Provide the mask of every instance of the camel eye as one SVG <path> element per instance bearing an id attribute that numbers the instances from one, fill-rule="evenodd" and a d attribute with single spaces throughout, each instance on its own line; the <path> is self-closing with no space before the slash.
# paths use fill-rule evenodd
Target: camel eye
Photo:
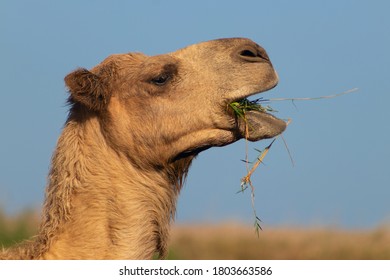
<path id="1" fill-rule="evenodd" d="M 166 84 L 170 77 L 168 74 L 162 74 L 156 77 L 151 80 L 152 83 L 158 86 L 162 86 Z"/>

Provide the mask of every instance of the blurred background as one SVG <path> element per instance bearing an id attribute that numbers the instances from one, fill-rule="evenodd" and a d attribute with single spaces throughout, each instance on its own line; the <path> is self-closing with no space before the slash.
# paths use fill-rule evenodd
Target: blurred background
<path id="1" fill-rule="evenodd" d="M 0 95 L 0 236 L 7 245 L 32 234 L 31 223 L 39 216 L 51 155 L 67 115 L 66 94 L 63 77 L 77 67 L 93 67 L 110 54 L 136 51 L 151 55 L 169 52 L 197 42 L 226 37 L 249 37 L 266 49 L 280 77 L 279 86 L 261 96 L 268 98 L 314 97 L 334 94 L 359 87 L 359 91 L 333 99 L 313 101 L 287 101 L 270 103 L 279 118 L 292 118 L 292 123 L 283 135 L 295 163 L 293 167 L 283 142 L 279 138 L 252 178 L 255 189 L 255 208 L 263 229 L 258 239 L 253 230 L 254 218 L 249 191 L 237 194 L 241 179 L 245 174 L 245 140 L 223 148 L 214 148 L 200 154 L 193 164 L 178 203 L 173 242 L 173 258 L 208 258 L 203 256 L 184 256 L 175 244 L 193 244 L 189 241 L 204 236 L 218 240 L 227 235 L 233 238 L 217 248 L 237 242 L 238 253 L 229 256 L 233 258 L 261 258 L 260 254 L 241 256 L 245 242 L 238 240 L 249 238 L 247 243 L 265 253 L 265 246 L 275 241 L 276 247 L 269 252 L 280 252 L 289 236 L 298 236 L 293 248 L 302 248 L 304 240 L 337 240 L 337 249 L 348 240 L 373 248 L 375 243 L 381 251 L 355 254 L 355 258 L 390 258 L 389 238 L 390 210 L 390 148 L 388 144 L 390 133 L 388 122 L 390 98 L 390 34 L 389 1 L 349 1 L 345 0 L 317 1 L 247 1 L 161 1 L 42 1 L 5 0 L 0 2 L 0 82 L 2 89 Z M 254 149 L 262 149 L 270 143 L 265 141 L 249 144 L 249 159 L 254 160 L 258 154 Z M 307 258 L 331 258 L 309 242 L 307 246 L 313 254 Z M 267 253 L 263 258 L 285 258 Z M 352 250 L 344 248 L 336 257 Z M 305 258 L 293 254 L 289 258 Z"/>

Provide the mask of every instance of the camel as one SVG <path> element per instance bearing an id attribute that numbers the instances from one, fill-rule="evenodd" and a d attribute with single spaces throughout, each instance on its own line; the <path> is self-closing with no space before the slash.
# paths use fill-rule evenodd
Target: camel
<path id="1" fill-rule="evenodd" d="M 166 255 L 169 236 L 169 229 L 175 214 L 176 201 L 192 161 L 199 153 L 212 147 L 225 146 L 243 138 L 253 141 L 274 137 L 283 132 L 286 126 L 285 122 L 267 113 L 253 111 L 247 112 L 246 119 L 250 125 L 249 135 L 246 135 L 245 123 L 230 110 L 228 104 L 275 87 L 278 82 L 278 77 L 265 50 L 254 42 L 244 38 L 227 38 L 198 43 L 168 54 L 149 56 L 139 53 L 114 54 L 90 70 L 79 68 L 67 75 L 65 81 L 69 94 L 69 115 L 57 143 L 52 159 L 42 212 L 42 221 L 37 235 L 30 240 L 0 252 L 0 259 L 150 259 L 157 256 L 163 259 Z"/>

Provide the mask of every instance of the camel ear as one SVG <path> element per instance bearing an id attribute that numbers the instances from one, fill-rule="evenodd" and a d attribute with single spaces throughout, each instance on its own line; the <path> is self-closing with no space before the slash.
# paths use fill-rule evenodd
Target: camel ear
<path id="1" fill-rule="evenodd" d="M 75 103 L 80 103 L 92 110 L 97 111 L 103 110 L 106 106 L 109 100 L 110 95 L 108 86 L 106 82 L 99 76 L 95 74 L 84 68 L 80 68 L 69 74 L 65 77 L 65 83 L 68 88 L 70 93 L 69 102 L 74 104 Z"/>

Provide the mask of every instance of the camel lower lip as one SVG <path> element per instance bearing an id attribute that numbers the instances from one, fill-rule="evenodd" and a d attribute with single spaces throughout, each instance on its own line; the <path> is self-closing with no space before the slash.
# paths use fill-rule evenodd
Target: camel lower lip
<path id="1" fill-rule="evenodd" d="M 249 111 L 245 113 L 245 120 L 242 118 L 238 118 L 238 129 L 241 136 L 251 141 L 258 141 L 264 139 L 272 138 L 280 134 L 285 130 L 286 126 L 286 122 L 280 119 L 279 119 L 268 113 L 256 111 Z"/>

